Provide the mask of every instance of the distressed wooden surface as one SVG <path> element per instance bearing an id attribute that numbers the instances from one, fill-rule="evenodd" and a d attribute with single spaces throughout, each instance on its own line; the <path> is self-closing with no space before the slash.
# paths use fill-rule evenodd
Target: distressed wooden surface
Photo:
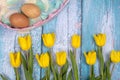
<path id="1" fill-rule="evenodd" d="M 120 50 L 120 48 L 119 44 L 120 38 L 119 39 L 120 34 L 119 30 L 120 28 L 120 24 L 119 20 L 120 20 L 119 16 L 120 8 L 119 9 L 120 5 L 120 0 L 83 0 L 82 17 L 82 48 L 82 53 L 86 51 L 88 51 L 92 50 L 96 48 L 96 46 L 93 39 L 93 35 L 99 33 L 105 33 L 107 36 L 107 42 L 105 46 L 103 48 L 103 52 L 104 58 L 106 61 L 109 57 L 110 51 L 114 49 L 116 50 Z M 89 67 L 90 66 L 86 65 L 85 60 L 82 54 L 81 65 L 81 75 L 83 78 L 83 80 L 86 80 L 88 78 L 89 72 Z M 118 63 L 115 67 L 114 72 L 113 70 L 112 80 L 120 80 L 120 77 L 117 75 L 120 75 L 120 71 L 119 66 L 120 66 Z M 98 61 L 95 65 L 95 71 L 94 71 L 97 77 L 99 75 L 99 71 L 98 67 L 99 67 Z"/>
<path id="2" fill-rule="evenodd" d="M 62 12 L 57 15 L 59 16 L 57 16 L 49 22 L 44 25 L 39 27 L 39 28 L 34 29 L 30 32 L 32 36 L 33 44 L 33 48 L 34 54 L 39 53 L 39 54 L 42 53 L 46 52 L 48 49 L 44 47 L 44 46 L 41 39 L 41 35 L 44 33 L 46 33 L 55 32 L 57 36 L 56 39 L 57 37 L 55 44 L 53 48 L 53 55 L 58 51 L 64 50 L 67 51 L 70 49 L 72 49 L 70 43 L 70 39 L 72 35 L 76 33 L 81 35 L 82 39 L 81 49 L 80 47 L 77 51 L 77 61 L 79 68 L 79 73 L 81 77 L 81 80 L 88 80 L 89 71 L 89 67 L 86 63 L 83 54 L 83 52 L 92 50 L 96 48 L 96 46 L 93 39 L 93 35 L 101 32 L 106 34 L 107 36 L 107 42 L 105 46 L 103 47 L 103 51 L 105 60 L 107 60 L 109 54 L 112 49 L 119 50 L 120 50 L 120 31 L 119 33 L 120 27 L 120 4 L 120 0 L 70 0 L 70 3 L 64 8 Z M 15 31 L 10 30 L 6 29 L 1 26 L 0 27 L 0 70 L 1 68 L 0 73 L 3 73 L 10 77 L 11 80 L 15 80 L 15 75 L 12 67 L 10 66 L 9 61 L 9 52 L 14 51 L 14 45 L 17 44 L 17 38 L 21 34 Z M 44 76 L 44 70 L 40 68 L 39 67 L 35 59 L 34 62 L 34 72 L 33 77 L 34 75 L 35 80 L 39 80 L 41 78 L 40 77 Z M 117 64 L 113 72 L 112 80 L 120 80 L 120 64 Z M 95 65 L 95 71 L 96 76 L 99 75 L 99 71 L 98 68 L 99 66 L 98 61 Z M 19 46 L 17 45 L 15 47 L 16 52 L 17 51 L 19 51 Z M 21 73 L 22 75 L 22 70 Z"/>

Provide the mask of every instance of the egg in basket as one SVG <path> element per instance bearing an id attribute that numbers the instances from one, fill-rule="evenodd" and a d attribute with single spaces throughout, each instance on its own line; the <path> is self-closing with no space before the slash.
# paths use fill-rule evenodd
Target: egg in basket
<path id="1" fill-rule="evenodd" d="M 0 0 L 0 25 L 2 25 L 2 26 L 10 29 L 19 31 L 26 30 L 30 30 L 37 27 L 42 25 L 50 20 L 54 17 L 66 6 L 69 1 L 70 0 Z"/>

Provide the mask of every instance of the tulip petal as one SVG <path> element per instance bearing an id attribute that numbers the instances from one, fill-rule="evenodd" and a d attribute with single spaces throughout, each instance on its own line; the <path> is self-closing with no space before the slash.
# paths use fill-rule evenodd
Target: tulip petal
<path id="1" fill-rule="evenodd" d="M 11 52 L 10 55 L 10 62 L 13 67 L 14 67 L 15 64 L 14 59 L 14 53 Z"/>
<path id="2" fill-rule="evenodd" d="M 20 52 L 15 53 L 11 52 L 10 55 L 10 62 L 13 67 L 18 68 L 21 64 L 21 57 Z"/>
<path id="3" fill-rule="evenodd" d="M 21 49 L 26 51 L 29 50 L 32 44 L 31 36 L 29 35 L 25 35 L 27 36 L 19 37 L 18 38 L 18 42 L 21 48 Z"/>
<path id="4" fill-rule="evenodd" d="M 15 61 L 16 63 L 16 67 L 19 67 L 21 64 L 21 56 L 20 52 L 17 52 L 16 55 L 16 61 Z"/>
<path id="5" fill-rule="evenodd" d="M 93 36 L 95 41 L 96 45 L 101 47 L 105 45 L 106 41 L 106 35 L 101 33 L 98 34 Z"/>
<path id="6" fill-rule="evenodd" d="M 59 66 L 63 66 L 66 62 L 66 55 L 67 57 L 66 52 L 62 51 L 61 52 L 57 52 L 56 55 L 56 62 Z"/>
<path id="7" fill-rule="evenodd" d="M 23 37 L 19 37 L 18 40 L 18 42 L 22 50 L 27 50 L 27 48 L 26 39 Z"/>
<path id="8" fill-rule="evenodd" d="M 110 56 L 111 61 L 114 63 L 118 63 L 120 60 L 119 52 L 112 50 Z"/>
<path id="9" fill-rule="evenodd" d="M 26 41 L 27 41 L 27 45 L 28 49 L 30 49 L 32 44 L 32 40 L 30 35 L 28 35 Z"/>
<path id="10" fill-rule="evenodd" d="M 84 54 L 84 55 L 86 59 L 86 63 L 90 65 L 94 65 L 96 61 L 96 52 L 94 51 L 90 51 L 89 53 L 88 51 L 88 55 L 85 51 Z"/>
<path id="11" fill-rule="evenodd" d="M 74 34 L 71 38 L 71 44 L 73 48 L 79 48 L 81 43 L 80 42 L 80 36 L 76 34 Z"/>
<path id="12" fill-rule="evenodd" d="M 45 46 L 49 48 L 50 48 L 54 45 L 55 39 L 55 34 L 53 33 L 50 33 L 46 34 L 42 34 L 42 38 Z"/>
<path id="13" fill-rule="evenodd" d="M 40 67 L 45 68 L 49 66 L 49 60 L 50 62 L 49 58 L 50 60 L 48 53 L 44 53 L 39 55 L 37 54 L 36 53 L 36 57 L 38 64 L 39 62 Z"/>

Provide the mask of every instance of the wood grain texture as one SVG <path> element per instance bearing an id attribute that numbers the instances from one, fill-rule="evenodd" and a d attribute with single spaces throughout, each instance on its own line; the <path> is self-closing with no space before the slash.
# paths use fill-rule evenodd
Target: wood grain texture
<path id="1" fill-rule="evenodd" d="M 116 49 L 114 50 L 119 50 L 119 37 L 118 39 L 119 33 L 119 26 L 118 28 L 119 24 L 119 1 L 105 0 L 84 0 L 83 3 L 83 14 L 82 19 L 83 17 L 82 28 L 82 53 L 85 53 L 83 52 L 88 51 L 96 49 L 96 46 L 93 39 L 93 35 L 99 33 L 105 33 L 107 36 L 107 40 L 106 44 L 103 48 L 103 53 L 105 61 L 108 60 L 109 56 L 111 50 Z M 81 65 L 81 76 L 84 78 L 81 80 L 85 80 L 88 79 L 89 71 L 89 67 L 86 63 L 83 55 L 82 54 Z M 118 75 L 119 75 L 119 68 L 118 70 L 119 64 L 117 64 L 114 71 L 112 76 L 112 80 L 118 80 L 120 79 L 119 76 L 115 76 Z M 99 74 L 99 66 L 98 61 L 95 65 L 95 71 L 94 71 L 97 77 Z M 111 66 L 112 68 L 112 65 Z"/>
<path id="2" fill-rule="evenodd" d="M 39 54 L 41 54 L 42 50 L 41 52 L 42 45 L 41 47 L 42 43 L 41 40 L 42 42 L 41 38 L 42 32 L 42 27 L 41 26 L 31 31 L 32 41 L 33 44 L 32 48 L 33 46 L 33 51 L 34 55 L 38 53 Z M 41 69 L 36 60 L 34 56 L 34 66 L 33 69 L 34 67 L 33 77 L 36 79 L 34 80 L 39 80 L 40 78 L 40 69 Z"/>
<path id="3" fill-rule="evenodd" d="M 119 18 L 120 14 L 119 15 L 120 11 L 120 0 L 116 1 L 113 1 L 111 0 L 111 6 L 110 4 L 111 7 L 113 19 L 112 18 L 113 22 L 112 20 L 113 26 L 113 30 L 112 28 L 113 32 L 113 46 L 115 50 L 120 50 L 120 36 L 119 38 L 120 34 L 120 30 L 119 32 L 120 28 L 120 21 L 119 23 L 120 19 L 120 16 Z M 120 80 L 120 76 L 116 76 L 116 75 L 120 75 L 120 67 L 119 69 L 120 65 L 120 64 L 117 64 L 115 67 L 114 71 L 113 72 L 112 80 Z"/>
<path id="4" fill-rule="evenodd" d="M 84 0 L 83 3 L 83 10 L 82 21 L 83 19 L 82 24 L 82 53 L 90 51 L 95 49 L 95 44 L 93 39 L 93 35 L 97 33 L 100 33 L 102 28 L 102 26 L 100 26 L 100 25 L 102 21 L 102 19 L 105 13 L 105 6 L 104 2 L 105 4 L 104 0 L 98 0 L 100 1 L 96 0 Z M 81 75 L 83 80 L 89 79 L 88 78 L 89 73 L 90 75 L 89 71 L 89 67 L 86 63 L 84 56 L 85 55 L 82 55 L 81 64 Z M 95 69 L 96 70 L 97 70 L 97 65 Z M 97 72 L 98 72 L 98 71 L 94 71 Z"/>
<path id="5" fill-rule="evenodd" d="M 0 58 L 1 56 L 0 60 L 1 58 L 0 62 L 1 60 L 0 65 L 0 69 L 1 69 L 0 73 L 2 73 L 8 76 L 9 76 L 10 79 L 14 80 L 15 78 L 14 70 L 13 69 L 9 63 L 9 53 L 10 51 L 14 51 L 14 42 L 15 38 L 14 35 L 15 37 L 15 32 L 10 31 L 6 29 L 4 29 L 1 25 L 0 27 L 0 31 L 1 29 L 0 34 L 0 38 L 1 36 L 0 41 L 1 41 L 0 46 L 1 44 L 0 49 L 0 56 L 1 54 Z M 9 37 L 8 35 L 7 31 L 8 32 L 9 31 Z"/>

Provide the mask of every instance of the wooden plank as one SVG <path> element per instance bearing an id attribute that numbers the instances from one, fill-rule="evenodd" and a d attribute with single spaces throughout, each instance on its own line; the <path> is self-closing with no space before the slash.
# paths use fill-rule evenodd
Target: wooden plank
<path id="1" fill-rule="evenodd" d="M 57 16 L 56 25 L 55 34 L 56 32 L 56 40 L 55 44 L 53 48 L 54 53 L 55 53 L 62 50 L 63 51 L 67 51 L 67 47 L 68 49 L 67 45 L 68 46 L 67 43 L 68 43 L 67 40 L 68 24 L 67 21 L 68 20 L 67 16 L 68 18 L 67 13 L 68 15 L 67 10 L 68 6 L 66 6 L 62 12 Z"/>
<path id="2" fill-rule="evenodd" d="M 82 8 L 83 13 L 82 14 L 82 53 L 92 50 L 96 48 L 96 46 L 93 39 L 93 35 L 101 32 L 106 34 L 107 36 L 107 42 L 105 46 L 103 47 L 103 51 L 105 60 L 107 60 L 111 50 L 113 49 L 118 50 L 120 49 L 119 43 L 120 39 L 119 37 L 120 35 L 119 29 L 120 23 L 119 24 L 120 17 L 119 19 L 120 13 L 120 2 L 119 0 L 115 1 L 109 0 L 85 0 L 81 3 L 81 0 L 71 0 L 68 6 L 55 18 L 49 22 L 44 25 L 43 28 L 41 27 L 35 29 L 31 31 L 33 42 L 34 53 L 41 53 L 41 51 L 42 49 L 42 52 L 46 52 L 48 49 L 43 46 L 42 47 L 40 46 L 44 44 L 42 43 L 41 42 L 41 35 L 42 33 L 46 33 L 55 32 L 57 36 L 56 39 L 55 45 L 53 48 L 54 53 L 62 50 L 68 51 L 68 49 L 71 49 L 70 40 L 71 36 L 75 33 L 81 34 L 80 28 L 81 29 L 80 25 L 81 19 L 81 10 Z M 9 58 L 9 53 L 10 51 L 14 51 L 14 42 L 16 34 L 16 32 L 13 32 L 4 28 L 0 27 L 0 38 L 1 36 L 0 43 L 0 53 L 1 51 L 0 58 L 1 58 L 0 63 L 0 69 L 2 69 L 2 71 L 0 71 L 0 73 L 4 73 L 8 75 L 10 78 L 10 79 L 14 80 L 15 78 L 14 72 L 11 66 L 10 66 L 8 58 Z M 78 65 L 82 66 L 81 67 L 81 79 L 83 80 L 87 80 L 89 73 L 89 67 L 86 63 L 83 55 L 82 54 L 81 60 L 81 65 L 79 61 L 80 51 L 81 51 L 79 48 L 77 52 L 77 57 Z M 119 64 L 115 66 L 115 69 L 113 73 L 112 80 L 119 80 L 120 78 L 118 75 L 120 75 L 120 70 L 119 68 L 120 64 Z M 40 69 L 37 63 L 35 63 L 34 67 L 35 71 L 33 77 L 37 80 L 41 79 L 40 78 Z M 95 71 L 96 76 L 99 75 L 99 66 L 98 61 L 95 65 Z M 43 69 L 41 73 L 43 77 L 44 75 L 44 71 Z M 80 7 L 82 6 L 80 5 L 83 4 L 83 8 Z"/>
<path id="3" fill-rule="evenodd" d="M 12 51 L 14 51 L 14 43 L 15 37 L 14 37 L 16 34 L 16 32 L 6 29 L 1 26 L 0 27 L 0 38 L 1 36 L 0 41 L 0 70 L 1 68 L 0 73 L 7 75 L 11 80 L 15 80 L 15 76 L 14 71 L 10 64 L 9 59 L 9 53 Z"/>
<path id="4" fill-rule="evenodd" d="M 84 0 L 82 4 L 83 4 L 82 21 L 83 19 L 82 24 L 82 53 L 89 51 L 94 50 L 96 46 L 93 39 L 93 35 L 99 33 L 103 32 L 104 33 L 105 33 L 104 28 L 103 30 L 105 23 L 106 25 L 106 20 L 104 19 L 108 18 L 104 16 L 106 16 L 106 8 L 105 4 L 106 5 L 104 0 Z M 85 55 L 82 55 L 81 64 L 81 72 L 82 80 L 87 80 L 89 75 L 89 67 L 86 63 L 84 56 Z M 94 71 L 97 77 L 98 74 L 99 75 L 98 63 L 96 63 L 95 67 L 95 71 Z"/>
<path id="5" fill-rule="evenodd" d="M 111 0 L 111 6 L 110 4 L 111 8 L 111 9 L 113 20 L 112 18 L 113 22 L 112 20 L 113 26 L 112 24 L 113 28 L 113 41 L 114 39 L 113 44 L 115 50 L 120 50 L 120 36 L 119 38 L 120 34 L 120 30 L 119 32 L 120 28 L 120 21 L 119 23 L 120 19 L 120 16 L 119 18 L 120 14 L 120 0 L 115 1 L 117 0 Z M 120 65 L 120 64 L 117 64 L 114 69 L 113 71 L 112 80 L 119 80 L 120 79 L 120 75 L 119 77 L 120 73 L 120 67 L 119 69 Z"/>
<path id="6" fill-rule="evenodd" d="M 79 34 L 81 37 L 81 0 L 71 0 L 68 7 L 68 15 L 67 13 L 68 17 L 68 30 L 67 34 L 68 32 L 68 38 L 67 36 L 68 42 L 68 50 L 72 49 L 71 44 L 71 36 L 74 34 Z M 79 47 L 76 51 L 76 59 L 79 71 L 78 70 L 80 76 L 80 60 L 81 50 Z"/>
<path id="7" fill-rule="evenodd" d="M 53 18 L 53 19 L 42 26 L 42 34 L 46 33 L 50 33 L 55 32 L 56 24 L 56 18 Z M 42 40 L 41 49 L 42 50 L 41 53 L 45 53 L 45 52 L 49 51 L 49 48 L 45 47 L 43 43 L 43 42 Z M 41 68 L 40 73 L 40 78 L 44 77 L 45 73 L 45 70 Z M 42 36 L 41 35 L 41 37 L 42 37 Z"/>
<path id="8" fill-rule="evenodd" d="M 32 48 L 33 46 L 33 50 L 34 56 L 36 53 L 40 54 L 41 52 L 41 47 L 42 49 L 41 44 L 41 39 L 42 31 L 42 27 L 41 26 L 31 31 L 32 41 L 33 45 Z M 34 68 L 33 66 L 34 69 L 33 76 L 35 80 L 40 80 L 40 67 L 37 62 L 35 56 L 34 58 Z"/>

